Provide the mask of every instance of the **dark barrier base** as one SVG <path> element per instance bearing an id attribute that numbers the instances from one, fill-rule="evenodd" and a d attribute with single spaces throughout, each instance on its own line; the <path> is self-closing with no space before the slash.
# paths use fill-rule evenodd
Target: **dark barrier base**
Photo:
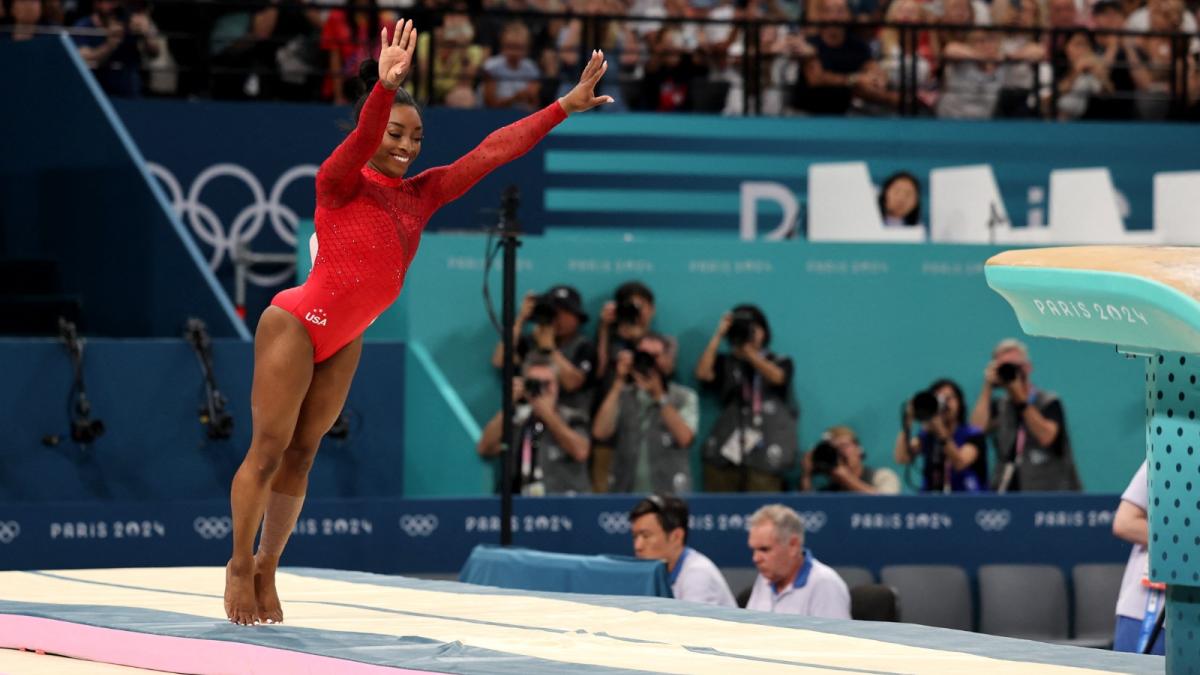
<path id="1" fill-rule="evenodd" d="M 808 525 L 807 545 L 827 564 L 865 566 L 875 571 L 887 564 L 958 564 L 973 575 L 979 565 L 991 563 L 1049 563 L 1068 569 L 1079 562 L 1123 562 L 1129 548 L 1111 535 L 1112 517 L 1119 499 L 1115 496 L 1057 495 L 955 497 L 695 496 L 690 501 L 693 516 L 688 542 L 723 567 L 751 567 L 746 540 L 747 517 L 762 504 L 779 500 L 801 511 Z M 224 565 L 230 550 L 229 506 L 226 500 L 53 504 L 0 504 L 0 569 L 45 569 L 92 567 Z M 499 505 L 497 499 L 312 499 L 307 502 L 283 562 L 288 565 L 398 573 L 458 571 L 475 544 L 499 541 Z M 523 547 L 578 554 L 632 554 L 626 513 L 637 501 L 633 496 L 608 497 L 517 499 L 513 524 L 515 543 Z"/>

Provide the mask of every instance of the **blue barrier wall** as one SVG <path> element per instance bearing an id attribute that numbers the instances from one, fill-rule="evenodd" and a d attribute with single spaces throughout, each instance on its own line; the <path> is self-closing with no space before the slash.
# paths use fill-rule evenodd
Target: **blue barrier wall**
<path id="1" fill-rule="evenodd" d="M 214 341 L 214 366 L 217 385 L 229 400 L 227 409 L 236 419 L 232 439 L 215 441 L 208 439 L 197 415 L 205 391 L 198 361 L 189 345 L 180 340 L 95 340 L 85 344 L 85 381 L 94 416 L 103 420 L 108 431 L 86 450 L 70 441 L 68 409 L 72 372 L 66 349 L 58 342 L 0 340 L 0 373 L 4 373 L 5 386 L 0 388 L 0 503 L 103 502 L 204 499 L 227 499 L 231 479 L 249 445 L 251 424 L 249 400 L 252 370 L 253 344 L 231 339 Z M 309 481 L 312 497 L 399 497 L 403 484 L 403 419 L 404 347 L 398 344 L 367 344 L 347 405 L 351 433 L 343 442 L 326 437 Z M 41 440 L 48 434 L 59 434 L 65 439 L 56 447 L 46 447 Z"/>
<path id="2" fill-rule="evenodd" d="M 746 541 L 747 516 L 767 501 L 782 501 L 801 512 L 806 521 L 808 546 L 826 564 L 864 566 L 876 572 L 886 564 L 958 564 L 973 574 L 978 565 L 994 563 L 1045 563 L 1069 567 L 1082 562 L 1120 562 L 1127 558 L 1129 547 L 1110 534 L 1117 496 L 1043 496 L 991 497 L 827 497 L 699 496 L 690 500 L 692 516 L 688 542 L 723 567 L 751 567 Z M 0 503 L 0 569 L 192 565 L 222 565 L 229 559 L 230 533 L 227 501 L 173 501 L 168 502 L 40 505 Z M 327 500 L 311 498 L 305 505 L 283 562 L 287 564 L 392 573 L 458 571 L 475 544 L 499 541 L 499 507 L 497 499 Z M 615 497 L 516 499 L 513 526 L 516 545 L 559 552 L 632 554 L 626 514 L 637 501 L 628 495 Z"/>
<path id="3" fill-rule="evenodd" d="M 691 373 L 722 312 L 742 301 L 757 302 L 771 321 L 775 350 L 795 358 L 795 388 L 802 411 L 800 437 L 804 448 L 813 445 L 827 426 L 846 423 L 858 430 L 871 465 L 891 465 L 901 403 L 942 375 L 956 379 L 973 401 L 981 385 L 983 369 L 997 340 L 1022 334 L 1008 305 L 988 288 L 982 276 L 982 262 L 998 250 L 986 247 L 930 245 L 914 246 L 736 242 L 698 239 L 625 243 L 608 239 L 528 238 L 520 249 L 519 292 L 568 281 L 578 287 L 593 318 L 618 284 L 633 277 L 647 282 L 659 297 L 656 327 L 679 338 L 678 378 L 694 385 Z M 426 235 L 399 302 L 370 329 L 368 337 L 421 342 L 479 424 L 486 422 L 499 406 L 499 378 L 489 364 L 496 335 L 486 318 L 481 293 L 483 279 L 482 236 Z M 1122 491 L 1145 453 L 1141 362 L 1122 358 L 1108 347 L 1030 338 L 1035 384 L 1061 394 L 1083 481 L 1088 491 Z M 424 446 L 435 446 L 442 429 L 414 424 L 408 433 Z M 703 397 L 700 441 L 716 418 L 711 397 Z M 477 462 L 470 448 L 448 448 L 457 463 Z M 466 473 L 458 494 L 479 494 L 473 472 Z M 500 274 L 493 272 L 493 298 L 499 295 Z M 584 328 L 594 334 L 595 319 Z"/>
<path id="4" fill-rule="evenodd" d="M 83 330 L 90 334 L 133 337 L 179 335 L 188 316 L 203 317 L 214 336 L 249 336 L 200 258 L 194 243 L 170 212 L 144 169 L 141 156 L 65 36 L 22 42 L 0 41 L 0 85 L 7 99 L 0 112 L 0 257 L 57 260 L 65 292 L 83 296 Z M 154 126 L 169 127 L 178 134 L 182 128 L 158 118 Z"/>
<path id="5" fill-rule="evenodd" d="M 1010 218 L 1017 224 L 1047 221 L 1049 176 L 1051 169 L 1108 166 L 1128 205 L 1127 227 L 1140 230 L 1151 226 L 1152 174 L 1157 171 L 1196 169 L 1200 140 L 1183 126 L 1163 124 L 1047 124 L 1039 122 L 961 122 L 941 120 L 791 119 L 728 118 L 697 115 L 591 114 L 570 118 L 528 155 L 495 174 L 432 218 L 430 229 L 474 229 L 493 223 L 500 189 L 513 182 L 523 193 L 521 218 L 527 229 L 538 233 L 548 227 L 686 230 L 735 237 L 738 231 L 738 193 L 743 181 L 772 181 L 784 184 L 804 204 L 810 163 L 865 160 L 877 184 L 899 168 L 914 172 L 925 181 L 930 168 L 991 163 Z M 145 101 L 120 101 L 114 104 L 149 160 L 159 165 L 173 200 L 226 287 L 230 286 L 228 243 L 242 238 L 260 250 L 291 250 L 295 221 L 313 215 L 312 174 L 343 136 L 349 110 L 331 106 Z M 434 108 L 423 111 L 426 138 L 416 171 L 453 160 L 497 127 L 513 120 L 511 112 L 457 111 Z M 250 289 L 251 322 L 288 275 L 287 270 L 263 269 Z M 765 200 L 755 206 L 762 232 L 778 222 L 779 205 Z"/>

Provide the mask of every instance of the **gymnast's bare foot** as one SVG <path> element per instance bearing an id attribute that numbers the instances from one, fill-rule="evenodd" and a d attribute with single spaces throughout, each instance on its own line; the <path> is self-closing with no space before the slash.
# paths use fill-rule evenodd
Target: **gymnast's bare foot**
<path id="1" fill-rule="evenodd" d="M 253 558 L 243 559 L 231 559 L 227 565 L 226 572 L 226 585 L 224 595 L 224 604 L 227 615 L 231 622 L 241 625 L 251 625 L 257 622 L 257 616 L 258 612 L 255 597 L 254 578 L 255 564 Z"/>
<path id="2" fill-rule="evenodd" d="M 255 557 L 254 589 L 257 606 L 257 619 L 263 623 L 281 623 L 283 619 L 283 614 L 275 583 L 275 574 L 278 563 L 278 559 L 268 560 L 260 554 Z"/>

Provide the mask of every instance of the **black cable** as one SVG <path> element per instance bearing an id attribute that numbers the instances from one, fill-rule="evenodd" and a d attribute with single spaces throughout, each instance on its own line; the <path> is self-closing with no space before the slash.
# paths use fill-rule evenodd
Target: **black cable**
<path id="1" fill-rule="evenodd" d="M 488 318 L 498 335 L 503 339 L 503 329 L 500 321 L 495 314 L 494 303 L 491 297 L 490 288 L 490 273 L 496 257 L 502 250 L 502 243 L 494 243 L 496 233 L 496 229 L 490 227 L 487 231 L 488 235 L 485 243 L 483 287 L 482 291 Z"/>

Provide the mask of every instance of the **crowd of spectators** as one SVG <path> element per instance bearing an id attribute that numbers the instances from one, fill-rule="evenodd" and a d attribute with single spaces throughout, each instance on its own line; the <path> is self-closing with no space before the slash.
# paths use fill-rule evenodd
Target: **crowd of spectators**
<path id="1" fill-rule="evenodd" d="M 126 0 L 1 0 L 0 25 L 4 39 L 22 40 L 58 26 L 71 27 L 82 55 L 110 95 L 208 96 L 223 99 L 323 100 L 345 103 L 358 63 L 378 49 L 379 31 L 403 14 L 423 30 L 411 85 L 420 101 L 447 106 L 534 109 L 553 100 L 577 78 L 583 52 L 594 47 L 605 49 L 611 67 L 599 93 L 617 99 L 611 110 L 742 112 L 749 96 L 760 114 L 889 115 L 902 110 L 949 118 L 1022 117 L 1160 119 L 1170 114 L 1196 116 L 1200 94 L 1195 0 L 965 0 L 475 0 L 253 0 L 240 3 Z M 745 64 L 747 45 L 753 45 L 753 62 Z M 1125 36 L 1096 31 L 1133 31 Z"/>
<path id="2" fill-rule="evenodd" d="M 647 285 L 633 280 L 619 286 L 601 310 L 593 332 L 586 329 L 589 318 L 579 292 L 566 284 L 527 294 L 515 318 L 513 355 L 520 373 L 511 384 L 516 408 L 510 445 L 515 492 L 528 495 L 598 493 L 784 492 L 794 490 L 888 495 L 901 492 L 902 480 L 892 469 L 871 463 L 853 427 L 831 425 L 812 449 L 799 446 L 800 405 L 795 394 L 796 368 L 792 357 L 771 350 L 772 335 L 768 316 L 754 304 L 739 304 L 720 317 L 710 339 L 691 370 L 698 392 L 680 376 L 677 340 L 655 325 L 655 295 Z M 1033 364 L 1024 343 L 1009 338 L 998 343 L 985 367 L 983 389 L 970 401 L 956 382 L 942 377 L 904 402 L 892 456 L 913 491 L 936 492 L 1080 491 L 1063 402 L 1055 394 L 1032 383 Z M 498 410 L 484 429 L 477 451 L 486 458 L 501 452 L 503 418 Z M 701 422 L 702 396 L 712 401 L 715 418 Z M 502 345 L 496 344 L 490 364 L 499 372 L 503 366 Z M 693 476 L 694 464 L 701 466 L 702 476 Z"/>

